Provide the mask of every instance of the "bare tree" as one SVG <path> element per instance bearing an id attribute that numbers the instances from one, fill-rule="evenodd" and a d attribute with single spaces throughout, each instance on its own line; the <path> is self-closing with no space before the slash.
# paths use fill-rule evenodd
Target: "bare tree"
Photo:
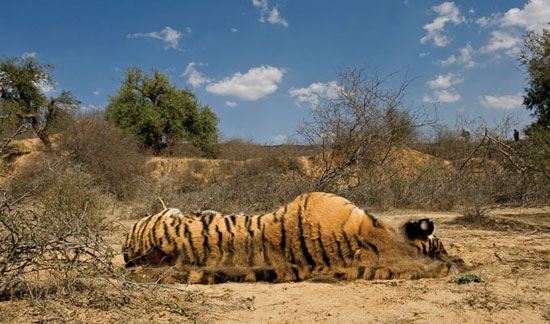
<path id="1" fill-rule="evenodd" d="M 393 74 L 381 79 L 376 73 L 368 71 L 364 68 L 347 68 L 339 74 L 338 87 L 335 95 L 331 97 L 319 98 L 319 103 L 312 111 L 313 116 L 310 121 L 305 121 L 300 125 L 298 132 L 309 144 L 320 145 L 322 169 L 316 184 L 317 190 L 325 190 L 331 186 L 344 184 L 348 186 L 359 185 L 360 173 L 373 165 L 382 166 L 391 152 L 393 146 L 414 134 L 417 125 L 413 117 L 403 108 L 405 91 L 410 82 L 406 78 L 395 90 L 387 86 L 387 81 Z"/>

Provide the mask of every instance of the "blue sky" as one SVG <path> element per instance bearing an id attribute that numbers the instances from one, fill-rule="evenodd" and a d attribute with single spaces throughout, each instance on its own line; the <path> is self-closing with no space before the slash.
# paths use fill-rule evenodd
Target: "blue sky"
<path id="1" fill-rule="evenodd" d="M 388 84 L 395 87 L 403 80 L 405 70 L 413 81 L 406 91 L 407 106 L 427 109 L 431 114 L 435 104 L 440 121 L 454 126 L 457 114 L 466 114 L 472 118 L 482 117 L 492 126 L 510 114 L 521 126 L 530 122 L 529 112 L 521 105 L 526 75 L 516 59 L 522 47 L 521 37 L 528 30 L 540 31 L 550 19 L 550 0 L 419 1 L 300 0 L 138 1 L 52 1 L 0 0 L 1 56 L 33 55 L 41 62 L 56 65 L 52 73 L 57 85 L 43 90 L 50 96 L 69 89 L 87 106 L 107 106 L 108 96 L 116 93 L 126 67 L 137 66 L 149 71 L 153 67 L 168 75 L 171 81 L 180 87 L 188 87 L 196 93 L 203 104 L 210 106 L 220 119 L 219 129 L 225 138 L 251 138 L 260 143 L 276 144 L 295 135 L 297 124 L 309 116 L 318 96 L 333 96 L 337 72 L 348 66 L 368 66 L 377 70 L 379 75 L 399 72 Z"/>

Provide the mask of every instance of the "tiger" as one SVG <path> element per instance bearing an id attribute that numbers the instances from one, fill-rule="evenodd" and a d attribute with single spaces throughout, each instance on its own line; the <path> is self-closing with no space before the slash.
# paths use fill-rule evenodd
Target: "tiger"
<path id="1" fill-rule="evenodd" d="M 172 265 L 169 281 L 209 284 L 231 281 L 242 282 L 266 281 L 271 282 L 289 282 L 320 278 L 339 280 L 367 279 L 372 280 L 432 278 L 445 277 L 453 266 L 442 243 L 434 234 L 434 224 L 430 219 L 408 220 L 395 222 L 379 219 L 367 213 L 344 198 L 333 194 L 316 192 L 300 195 L 291 202 L 271 213 L 252 216 L 246 215 L 226 215 L 213 211 L 184 216 L 178 209 L 166 209 L 155 215 L 142 218 L 136 223 L 128 234 L 122 249 L 127 269 L 139 265 Z"/>

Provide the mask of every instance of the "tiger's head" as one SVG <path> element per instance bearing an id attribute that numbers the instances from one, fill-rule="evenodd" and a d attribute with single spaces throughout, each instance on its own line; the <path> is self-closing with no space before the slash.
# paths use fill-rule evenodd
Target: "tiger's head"
<path id="1" fill-rule="evenodd" d="M 443 260 L 448 256 L 442 242 L 433 234 L 435 228 L 433 222 L 428 219 L 422 219 L 417 221 L 413 221 L 405 223 L 404 230 L 407 237 L 410 242 L 409 244 L 417 249 L 419 253 L 421 253 L 435 259 Z"/>

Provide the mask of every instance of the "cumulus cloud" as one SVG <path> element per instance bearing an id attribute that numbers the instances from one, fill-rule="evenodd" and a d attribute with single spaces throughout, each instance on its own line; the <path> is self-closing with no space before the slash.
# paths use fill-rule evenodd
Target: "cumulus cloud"
<path id="1" fill-rule="evenodd" d="M 501 13 L 494 13 L 487 17 L 481 17 L 476 20 L 476 23 L 482 27 L 488 27 L 498 25 L 502 18 L 503 14 Z"/>
<path id="2" fill-rule="evenodd" d="M 225 104 L 230 107 L 236 107 L 237 105 L 237 103 L 232 101 L 226 101 Z"/>
<path id="3" fill-rule="evenodd" d="M 459 64 L 467 68 L 473 68 L 478 64 L 472 60 L 473 53 L 475 52 L 469 41 L 466 46 L 458 49 L 460 55 L 456 56 L 453 54 L 446 59 L 437 61 L 437 63 L 443 66 L 446 66 L 454 64 Z"/>
<path id="4" fill-rule="evenodd" d="M 422 27 L 427 31 L 425 36 L 421 38 L 420 42 L 424 44 L 432 40 L 434 46 L 442 47 L 446 46 L 451 42 L 445 30 L 446 23 L 454 23 L 455 26 L 465 22 L 465 17 L 460 14 L 460 10 L 454 5 L 454 2 L 444 2 L 437 6 L 433 6 L 432 10 L 438 14 L 434 21 Z"/>
<path id="5" fill-rule="evenodd" d="M 128 34 L 127 37 L 130 38 L 136 38 L 147 37 L 162 40 L 165 45 L 164 48 L 167 49 L 171 48 L 173 49 L 177 49 L 178 44 L 183 34 L 179 31 L 172 28 L 167 25 L 164 29 L 159 32 L 139 33 Z M 187 27 L 186 30 L 187 33 L 191 33 L 191 28 Z"/>
<path id="6" fill-rule="evenodd" d="M 288 27 L 288 24 L 286 20 L 280 16 L 279 10 L 275 7 L 269 8 L 267 0 L 252 0 L 253 5 L 260 10 L 261 13 L 260 22 L 268 22 L 272 24 L 279 24 L 285 27 Z M 267 15 L 267 20 L 266 18 Z"/>
<path id="7" fill-rule="evenodd" d="M 495 30 L 491 32 L 491 38 L 488 44 L 482 47 L 480 50 L 483 53 L 489 53 L 494 52 L 500 50 L 506 50 L 506 53 L 511 56 L 516 56 L 520 51 L 520 46 L 522 43 L 522 38 L 511 33 L 503 30 Z"/>
<path id="8" fill-rule="evenodd" d="M 104 107 L 100 105 L 96 105 L 90 104 L 89 105 L 83 106 L 80 107 L 80 111 L 83 113 L 87 113 L 100 112 L 104 111 Z"/>
<path id="9" fill-rule="evenodd" d="M 521 106 L 523 102 L 523 98 L 521 94 L 517 93 L 519 94 L 513 95 L 508 95 L 496 96 L 486 95 L 480 98 L 481 105 L 487 108 L 491 108 L 504 110 L 508 110 L 516 108 Z"/>
<path id="10" fill-rule="evenodd" d="M 487 45 L 483 46 L 479 51 L 483 53 L 493 53 L 499 51 L 505 51 L 506 54 L 513 57 L 517 57 L 520 53 L 522 41 L 521 35 L 526 31 L 530 31 L 541 32 L 543 28 L 547 28 L 550 15 L 550 0 L 530 0 L 521 8 L 512 8 L 504 13 L 494 13 L 487 17 L 481 17 L 475 22 L 483 27 L 496 27 L 497 29 L 493 31 Z"/>
<path id="11" fill-rule="evenodd" d="M 464 79 L 457 75 L 458 74 L 449 73 L 445 75 L 438 75 L 435 79 L 428 81 L 428 84 L 431 89 L 446 89 L 450 88 L 454 85 L 461 83 L 465 80 Z"/>
<path id="12" fill-rule="evenodd" d="M 432 96 L 425 94 L 423 100 L 424 102 L 437 103 L 450 103 L 455 102 L 461 99 L 461 96 L 454 90 L 449 90 L 443 89 L 445 90 L 438 90 L 434 91 L 434 95 Z"/>
<path id="13" fill-rule="evenodd" d="M 24 59 L 31 58 L 35 58 L 37 54 L 36 52 L 25 52 L 22 54 L 22 58 Z"/>
<path id="14" fill-rule="evenodd" d="M 97 96 L 101 93 L 99 92 L 101 91 L 97 90 L 92 92 L 93 94 L 93 95 Z"/>
<path id="15" fill-rule="evenodd" d="M 276 145 L 282 144 L 286 142 L 288 138 L 288 136 L 284 135 L 278 135 L 273 137 L 271 139 L 272 143 Z"/>
<path id="16" fill-rule="evenodd" d="M 314 108 L 318 106 L 320 98 L 324 98 L 329 99 L 336 98 L 341 90 L 341 88 L 336 81 L 332 81 L 325 83 L 321 82 L 313 83 L 307 87 L 298 89 L 292 88 L 288 91 L 291 97 L 296 97 L 295 102 L 296 105 L 300 106 L 301 103 L 306 102 L 310 104 Z"/>
<path id="17" fill-rule="evenodd" d="M 283 76 L 286 71 L 283 69 L 270 66 L 266 66 L 262 65 L 262 66 L 249 69 L 249 71 L 243 74 L 239 72 L 236 73 L 232 76 L 216 82 L 209 83 L 206 87 L 206 91 L 214 94 L 231 96 L 250 101 L 257 100 L 276 91 L 280 82 L 281 84 Z"/>
<path id="18" fill-rule="evenodd" d="M 518 26 L 528 30 L 533 30 L 537 32 L 541 32 L 543 28 L 547 28 L 550 15 L 550 0 L 531 0 L 526 4 L 524 5 L 523 9 L 513 8 L 504 13 L 501 20 L 501 25 L 506 26 Z"/>
<path id="19" fill-rule="evenodd" d="M 231 30 L 230 28 L 231 32 L 238 32 L 238 29 L 236 28 L 231 28 Z"/>
<path id="20" fill-rule="evenodd" d="M 38 87 L 39 91 L 43 93 L 44 94 L 49 94 L 54 92 L 55 90 L 55 83 L 53 82 L 51 82 L 45 79 L 43 79 L 36 82 L 35 81 L 35 85 Z"/>
<path id="21" fill-rule="evenodd" d="M 204 84 L 206 84 L 212 82 L 213 80 L 207 77 L 202 73 L 196 70 L 196 66 L 204 66 L 207 64 L 203 63 L 190 62 L 186 67 L 185 71 L 181 75 L 182 77 L 187 76 L 188 78 L 187 82 L 192 86 L 194 87 L 198 87 Z"/>
<path id="22" fill-rule="evenodd" d="M 453 87 L 454 85 L 462 83 L 465 80 L 457 74 L 449 73 L 445 75 L 439 75 L 434 79 L 427 82 L 428 86 L 432 89 L 435 89 L 432 96 L 425 94 L 423 100 L 424 102 L 437 103 L 450 103 L 455 102 L 461 99 L 461 97 Z"/>

